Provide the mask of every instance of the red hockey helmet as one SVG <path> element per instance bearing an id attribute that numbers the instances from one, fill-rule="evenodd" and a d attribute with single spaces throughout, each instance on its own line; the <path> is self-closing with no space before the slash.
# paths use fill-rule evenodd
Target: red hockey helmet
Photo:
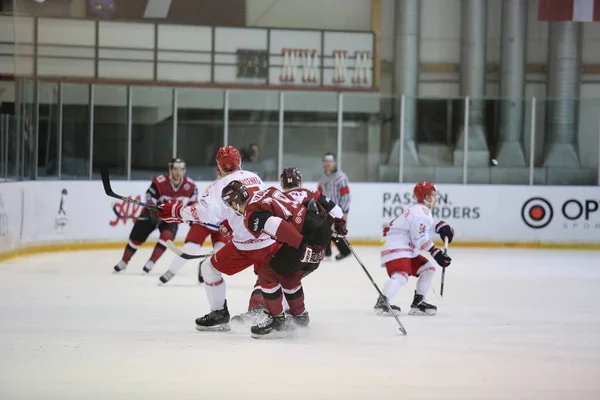
<path id="1" fill-rule="evenodd" d="M 301 172 L 297 168 L 293 167 L 285 168 L 280 176 L 280 182 L 282 188 L 292 188 L 301 187 L 303 182 L 303 178 Z"/>
<path id="2" fill-rule="evenodd" d="M 413 194 L 416 199 L 418 203 L 425 203 L 425 198 L 429 195 L 437 194 L 437 190 L 434 184 L 426 181 L 427 182 L 421 182 L 415 185 L 413 190 Z"/>
<path id="3" fill-rule="evenodd" d="M 217 152 L 216 159 L 217 164 L 219 168 L 222 172 L 229 172 L 234 171 L 240 168 L 241 164 L 241 158 L 240 153 L 236 147 L 230 146 L 220 147 Z"/>

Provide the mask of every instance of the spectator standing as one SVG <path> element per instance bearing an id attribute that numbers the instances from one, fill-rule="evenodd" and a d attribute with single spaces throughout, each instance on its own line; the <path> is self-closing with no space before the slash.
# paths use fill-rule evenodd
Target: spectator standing
<path id="1" fill-rule="evenodd" d="M 323 157 L 324 176 L 319 181 L 318 190 L 332 201 L 341 207 L 344 214 L 344 219 L 347 220 L 350 206 L 351 198 L 348 178 L 345 173 L 337 168 L 335 154 L 328 152 Z M 334 259 L 339 260 L 347 257 L 351 254 L 350 250 L 343 240 L 334 241 L 340 253 Z M 330 243 L 326 249 L 326 256 L 331 257 L 332 253 Z"/>

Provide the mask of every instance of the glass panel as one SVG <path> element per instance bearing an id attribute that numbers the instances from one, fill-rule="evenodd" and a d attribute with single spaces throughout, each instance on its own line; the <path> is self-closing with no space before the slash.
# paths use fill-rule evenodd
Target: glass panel
<path id="1" fill-rule="evenodd" d="M 20 117 L 19 122 L 22 140 L 20 144 L 21 153 L 20 155 L 19 176 L 24 179 L 30 179 L 34 178 L 35 151 L 36 130 L 35 126 L 36 98 L 36 84 L 32 81 L 22 80 L 20 86 Z"/>
<path id="2" fill-rule="evenodd" d="M 337 117 L 338 99 L 335 93 L 299 92 L 285 92 L 284 111 L 284 129 L 283 152 L 284 167 L 296 167 L 301 171 L 305 182 L 317 182 L 323 174 L 322 157 L 325 152 L 337 153 Z M 316 185 L 307 188 L 316 189 Z"/>
<path id="3" fill-rule="evenodd" d="M 392 126 L 390 118 L 386 123 L 383 118 L 382 107 L 388 107 L 393 103 L 391 98 L 382 98 L 378 93 L 343 93 L 343 125 L 342 154 L 338 157 L 342 164 L 342 168 L 347 175 L 350 181 L 359 182 L 375 182 L 380 181 L 380 173 L 391 175 L 397 179 L 398 163 L 398 156 L 392 164 L 384 164 L 389 156 L 390 151 L 393 147 L 390 133 Z"/>
<path id="4" fill-rule="evenodd" d="M 99 173 L 99 166 L 108 166 L 112 177 L 117 178 L 127 178 L 127 170 L 128 111 L 127 102 L 127 86 L 95 85 L 94 90 L 94 119 L 93 142 L 93 165 L 94 177 Z"/>
<path id="5" fill-rule="evenodd" d="M 59 136 L 58 132 L 59 126 L 59 117 L 60 113 L 59 106 L 59 87 L 58 83 L 46 82 L 39 82 L 39 148 L 38 177 L 58 177 L 58 142 Z"/>
<path id="6" fill-rule="evenodd" d="M 278 125 L 279 93 L 275 91 L 229 91 L 229 144 L 238 148 L 242 155 L 244 169 L 257 173 L 264 181 L 278 181 L 279 174 L 277 161 L 278 157 Z"/>
<path id="7" fill-rule="evenodd" d="M 551 185 L 598 185 L 598 137 L 600 130 L 600 124 L 598 116 L 600 111 L 600 101 L 596 99 L 583 99 L 581 100 L 538 100 L 536 107 L 536 166 L 535 183 Z M 543 142 L 543 146 L 537 144 Z"/>
<path id="8" fill-rule="evenodd" d="M 132 87 L 132 133 L 132 179 L 138 179 L 147 180 L 167 171 L 167 166 L 173 155 L 173 89 L 158 87 Z"/>
<path id="9" fill-rule="evenodd" d="M 86 84 L 63 84 L 63 124 L 62 147 L 62 179 L 88 179 L 89 175 L 90 147 L 90 131 L 89 94 L 90 86 Z"/>
<path id="10" fill-rule="evenodd" d="M 186 161 L 187 165 L 187 173 L 192 179 L 214 181 L 216 168 L 215 157 L 217 151 L 223 144 L 224 91 L 213 89 L 177 89 L 178 112 L 177 119 L 177 156 Z"/>
<path id="11" fill-rule="evenodd" d="M 2 132 L 0 146 L 1 152 L 0 159 L 2 160 L 0 180 L 13 180 L 17 179 L 17 165 L 19 146 L 21 142 L 18 120 L 15 114 L 15 103 L 3 102 L 0 105 L 0 131 Z"/>

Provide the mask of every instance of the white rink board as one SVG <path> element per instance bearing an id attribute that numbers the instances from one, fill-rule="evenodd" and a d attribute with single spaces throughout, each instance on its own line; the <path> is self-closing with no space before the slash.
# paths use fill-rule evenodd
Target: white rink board
<path id="1" fill-rule="evenodd" d="M 442 197 L 433 214 L 450 223 L 455 229 L 457 242 L 499 243 L 586 244 L 600 244 L 600 193 L 596 187 L 564 187 L 481 185 L 438 185 Z M 95 241 L 125 241 L 133 224 L 132 220 L 117 220 L 112 210 L 113 205 L 123 206 L 122 212 L 127 215 L 138 215 L 141 208 L 106 197 L 100 181 L 55 181 L 51 182 L 31 182 L 3 183 L 0 187 L 0 252 L 9 251 L 18 247 L 38 244 Z M 357 183 L 351 185 L 352 202 L 349 219 L 349 238 L 372 241 L 379 241 L 382 227 L 411 204 L 412 184 L 379 184 Z M 149 181 L 114 181 L 113 190 L 121 195 L 144 198 Z M 540 228 L 529 227 L 524 221 L 521 213 L 529 211 L 524 206 L 529 200 L 536 198 L 531 206 L 543 206 L 546 215 L 539 221 L 530 220 L 531 225 L 546 225 Z M 182 223 L 177 237 L 182 239 L 190 228 Z M 204 190 L 211 182 L 197 182 L 200 191 Z M 306 187 L 316 188 L 316 184 L 307 182 Z"/>

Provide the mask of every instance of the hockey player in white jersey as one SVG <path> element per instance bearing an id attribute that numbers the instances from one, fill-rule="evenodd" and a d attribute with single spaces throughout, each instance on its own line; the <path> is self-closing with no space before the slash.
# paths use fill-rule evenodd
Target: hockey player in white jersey
<path id="1" fill-rule="evenodd" d="M 445 252 L 435 246 L 430 236 L 438 233 L 443 241 L 446 237 L 451 242 L 454 235 L 453 229 L 444 221 L 434 222 L 431 212 L 437 201 L 437 189 L 431 182 L 420 182 L 414 188 L 413 193 L 417 203 L 411 206 L 403 213 L 389 223 L 383 232 L 385 242 L 381 251 L 381 265 L 386 268 L 389 278 L 382 291 L 385 297 L 389 300 L 395 296 L 408 280 L 409 276 L 418 277 L 416 290 L 409 314 L 414 315 L 436 315 L 437 307 L 426 302 L 425 297 L 432 283 L 435 273 L 435 268 L 428 259 L 419 253 L 427 250 L 439 265 L 444 268 L 450 265 L 451 259 Z M 383 298 L 379 298 L 374 308 L 379 315 L 390 315 Z M 395 313 L 399 313 L 401 309 L 397 306 L 391 306 Z"/>
<path id="2" fill-rule="evenodd" d="M 251 172 L 241 170 L 241 159 L 239 151 L 234 146 L 228 146 L 218 149 L 216 160 L 223 177 L 214 182 L 195 205 L 190 207 L 181 207 L 169 204 L 161 205 L 162 209 L 157 214 L 166 221 L 178 222 L 187 221 L 208 223 L 218 225 L 226 220 L 232 232 L 232 240 L 210 257 L 205 260 L 200 267 L 211 312 L 203 317 L 196 319 L 196 328 L 203 331 L 210 330 L 229 330 L 230 315 L 227 307 L 226 296 L 226 286 L 222 274 L 233 275 L 245 269 L 254 264 L 263 265 L 267 263 L 273 251 L 273 246 L 282 246 L 269 236 L 263 233 L 257 237 L 249 232 L 245 226 L 242 214 L 226 205 L 221 198 L 223 188 L 233 181 L 239 181 L 245 186 L 250 194 L 268 188 L 257 175 Z"/>

